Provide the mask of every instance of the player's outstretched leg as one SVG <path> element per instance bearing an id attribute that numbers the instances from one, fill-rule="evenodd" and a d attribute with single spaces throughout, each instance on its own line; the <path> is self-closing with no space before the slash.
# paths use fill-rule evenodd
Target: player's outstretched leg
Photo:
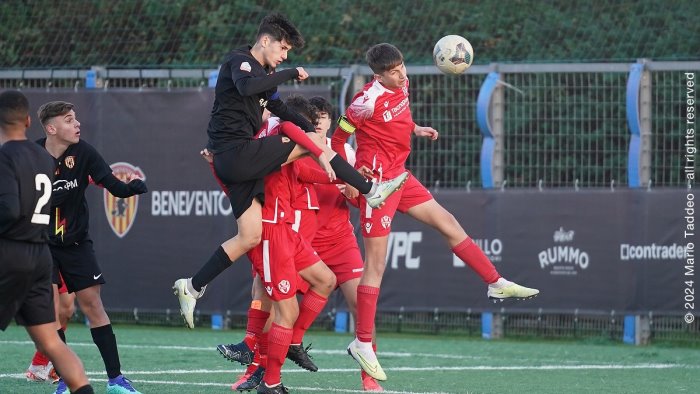
<path id="1" fill-rule="evenodd" d="M 347 351 L 348 353 L 370 377 L 383 381 L 387 380 L 387 377 L 378 361 L 371 342 L 362 342 L 356 339 L 349 344 Z"/>
<path id="2" fill-rule="evenodd" d="M 539 293 L 539 289 L 529 288 L 507 280 L 503 278 L 499 278 L 496 282 L 489 284 L 487 294 L 488 298 L 496 302 L 511 298 L 516 299 L 527 299 L 536 297 Z"/>
<path id="3" fill-rule="evenodd" d="M 365 199 L 368 205 L 373 208 L 377 208 L 381 206 L 387 198 L 402 187 L 408 178 L 409 172 L 405 172 L 395 178 L 388 180 L 376 183 L 376 190 L 373 186 L 373 194 Z"/>
<path id="4" fill-rule="evenodd" d="M 180 311 L 188 328 L 193 329 L 194 327 L 194 311 L 197 299 L 201 298 L 205 291 L 206 285 L 198 292 L 193 289 L 191 283 L 191 278 L 183 279 L 185 278 L 176 280 L 173 286 L 174 293 L 178 298 L 180 306 Z"/>

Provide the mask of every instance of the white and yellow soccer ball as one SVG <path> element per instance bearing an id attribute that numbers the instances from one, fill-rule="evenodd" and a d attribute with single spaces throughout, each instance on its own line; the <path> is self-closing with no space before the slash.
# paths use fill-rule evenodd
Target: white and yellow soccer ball
<path id="1" fill-rule="evenodd" d="M 441 38 L 435 45 L 433 52 L 433 57 L 435 64 L 439 70 L 446 74 L 462 74 L 470 67 L 473 61 L 474 55 L 472 46 L 468 40 L 461 36 L 457 35 L 448 35 Z"/>

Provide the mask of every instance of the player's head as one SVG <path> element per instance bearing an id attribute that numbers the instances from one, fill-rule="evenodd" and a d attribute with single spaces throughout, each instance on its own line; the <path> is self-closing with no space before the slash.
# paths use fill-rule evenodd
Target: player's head
<path id="1" fill-rule="evenodd" d="M 399 49 L 393 45 L 386 43 L 382 43 L 370 47 L 366 53 L 366 60 L 369 66 L 375 75 L 375 79 L 379 80 L 386 88 L 392 89 L 404 87 L 407 79 L 406 70 L 403 56 Z"/>
<path id="2" fill-rule="evenodd" d="M 78 143 L 80 136 L 80 123 L 77 119 L 74 109 L 75 105 L 71 103 L 63 101 L 54 101 L 43 104 L 38 111 L 38 116 L 48 138 L 56 139 L 69 144 Z"/>
<path id="3" fill-rule="evenodd" d="M 318 120 L 315 125 L 315 129 L 317 133 L 323 134 L 325 136 L 329 129 L 330 129 L 333 110 L 333 108 L 330 102 L 324 98 L 320 96 L 315 96 L 309 99 L 310 104 L 315 107 L 318 113 Z"/>
<path id="4" fill-rule="evenodd" d="M 291 95 L 284 101 L 288 108 L 298 113 L 311 122 L 312 124 L 316 124 L 318 117 L 318 112 L 314 106 L 309 103 L 308 99 L 300 95 Z"/>
<path id="5" fill-rule="evenodd" d="M 20 91 L 10 90 L 0 94 L 0 129 L 3 133 L 7 133 L 13 130 L 18 130 L 22 132 L 28 128 L 30 124 L 29 105 L 27 98 Z"/>
<path id="6" fill-rule="evenodd" d="M 281 63 L 287 58 L 288 51 L 294 48 L 303 48 L 305 42 L 303 37 L 296 27 L 283 15 L 279 13 L 272 13 L 263 18 L 259 26 L 256 38 L 256 47 L 262 50 L 263 66 L 267 66 L 274 68 Z"/>

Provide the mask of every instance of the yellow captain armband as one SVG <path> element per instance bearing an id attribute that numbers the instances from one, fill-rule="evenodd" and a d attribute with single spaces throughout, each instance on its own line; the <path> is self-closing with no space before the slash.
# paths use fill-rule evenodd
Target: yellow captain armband
<path id="1" fill-rule="evenodd" d="M 349 134 L 353 134 L 355 132 L 356 128 L 347 118 L 345 115 L 341 115 L 337 122 L 340 129 Z"/>

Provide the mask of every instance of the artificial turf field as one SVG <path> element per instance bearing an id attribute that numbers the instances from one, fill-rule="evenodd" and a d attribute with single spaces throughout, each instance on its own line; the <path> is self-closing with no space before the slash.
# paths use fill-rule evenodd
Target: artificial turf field
<path id="1" fill-rule="evenodd" d="M 428 336 L 380 334 L 379 357 L 390 380 L 382 383 L 386 393 L 675 393 L 700 393 L 700 349 L 663 346 L 636 347 L 623 344 L 532 340 L 524 341 L 491 341 L 453 336 Z M 217 344 L 239 342 L 244 332 L 117 325 L 115 331 L 119 345 L 123 372 L 142 393 L 231 393 L 230 385 L 244 369 L 226 360 L 214 349 Z M 306 342 L 313 342 L 311 353 L 320 369 L 317 373 L 305 372 L 289 361 L 283 368 L 283 381 L 292 393 L 362 393 L 357 365 L 344 351 L 352 335 L 312 331 L 307 334 Z M 25 381 L 23 373 L 33 354 L 34 348 L 23 328 L 12 325 L 4 333 L 0 332 L 0 393 L 22 394 L 37 393 L 53 393 L 53 385 Z M 68 342 L 82 359 L 97 393 L 104 393 L 106 378 L 98 351 L 92 342 L 89 330 L 83 325 L 73 324 L 67 332 Z"/>

